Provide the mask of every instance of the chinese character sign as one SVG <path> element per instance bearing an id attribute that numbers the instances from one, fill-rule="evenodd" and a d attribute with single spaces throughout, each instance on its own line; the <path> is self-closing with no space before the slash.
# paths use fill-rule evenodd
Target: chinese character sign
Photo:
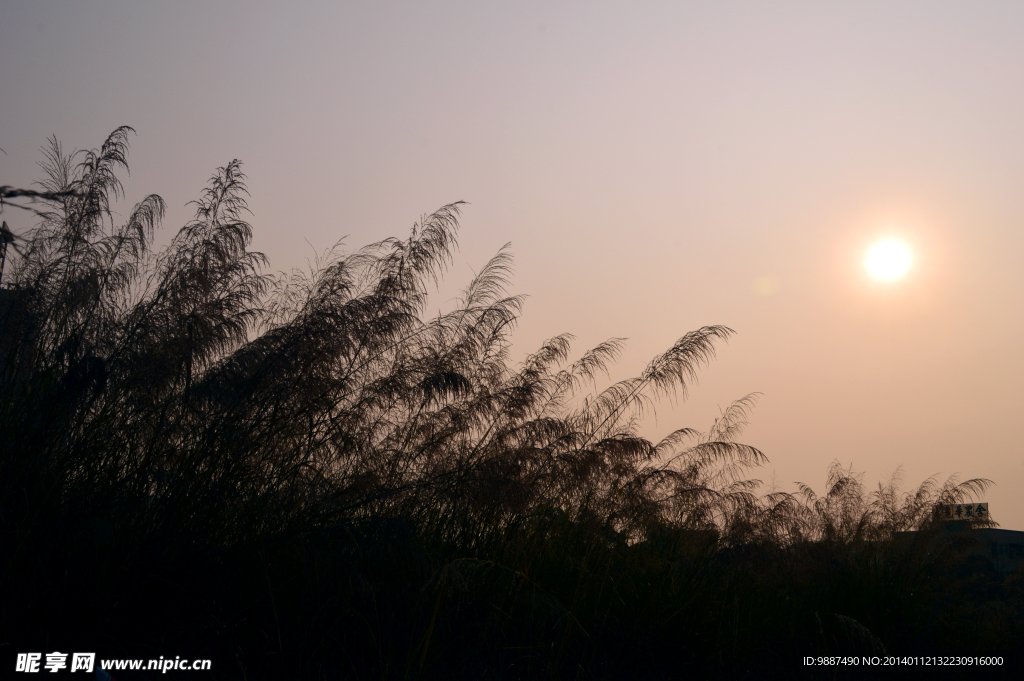
<path id="1" fill-rule="evenodd" d="M 989 516 L 988 502 L 982 502 L 980 503 L 954 504 L 938 505 L 935 508 L 935 516 L 938 520 L 953 521 L 981 521 L 988 520 Z"/>

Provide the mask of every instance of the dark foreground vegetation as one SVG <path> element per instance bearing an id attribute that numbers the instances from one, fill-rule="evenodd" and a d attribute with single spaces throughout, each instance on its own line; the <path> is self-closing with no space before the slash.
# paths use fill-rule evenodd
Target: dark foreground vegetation
<path id="1" fill-rule="evenodd" d="M 639 417 L 656 397 L 682 391 L 731 330 L 715 325 L 687 333 L 637 377 L 598 391 L 597 383 L 621 346 L 614 339 L 570 361 L 569 336 L 556 336 L 518 366 L 509 361 L 509 339 L 522 300 L 504 293 L 511 258 L 501 251 L 469 285 L 454 311 L 425 319 L 427 287 L 443 272 L 456 244 L 457 203 L 424 218 L 406 239 L 389 239 L 349 253 L 337 247 L 309 274 L 263 275 L 264 257 L 248 250 L 244 176 L 237 161 L 218 170 L 196 205 L 196 215 L 160 253 L 150 248 L 165 205 L 155 194 L 138 203 L 121 225 L 109 207 L 121 192 L 115 172 L 126 169 L 128 128 L 121 128 L 98 151 L 66 155 L 55 141 L 46 151 L 45 179 L 34 192 L 3 187 L 7 208 L 36 210 L 40 224 L 7 248 L 0 313 L 0 665 L 12 670 L 16 652 L 95 651 L 102 658 L 210 657 L 213 671 L 182 675 L 194 679 L 484 679 L 873 678 L 876 670 L 803 667 L 804 656 L 1002 655 L 1007 668 L 1020 663 L 1024 628 L 1024 574 L 1001 575 L 933 525 L 933 506 L 977 496 L 987 481 L 926 483 L 904 494 L 896 481 L 868 494 L 853 471 L 833 464 L 827 490 L 761 494 L 747 475 L 765 456 L 736 440 L 754 397 L 735 402 L 705 433 L 682 428 L 656 444 L 638 435 Z M 959 668 L 944 676 L 997 676 L 997 669 Z M 899 678 L 935 677 L 935 669 L 901 668 Z M 894 534 L 918 529 L 912 540 Z"/>

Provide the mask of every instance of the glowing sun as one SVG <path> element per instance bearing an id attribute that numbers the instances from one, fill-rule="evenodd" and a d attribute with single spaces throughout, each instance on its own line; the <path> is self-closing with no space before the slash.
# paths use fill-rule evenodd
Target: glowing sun
<path id="1" fill-rule="evenodd" d="M 892 240 L 884 240 L 877 243 L 870 248 L 865 258 L 865 265 L 870 275 L 878 280 L 889 281 L 898 279 L 904 275 L 910 267 L 912 259 L 910 251 L 906 245 L 898 241 Z"/>

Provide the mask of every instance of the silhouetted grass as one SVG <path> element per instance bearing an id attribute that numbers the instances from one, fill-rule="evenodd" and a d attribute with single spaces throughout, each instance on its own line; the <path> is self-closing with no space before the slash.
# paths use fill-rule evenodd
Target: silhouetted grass
<path id="1" fill-rule="evenodd" d="M 333 248 L 310 273 L 261 274 L 266 258 L 248 250 L 244 177 L 237 160 L 217 170 L 196 206 L 196 215 L 162 252 L 150 250 L 163 199 L 149 195 L 118 226 L 109 205 L 122 192 L 115 171 L 126 166 L 128 128 L 119 128 L 98 151 L 67 155 L 51 140 L 40 191 L 4 190 L 6 199 L 32 200 L 40 222 L 5 263 L 0 410 L 0 646 L 9 651 L 94 650 L 107 657 L 210 657 L 215 678 L 529 678 L 832 677 L 838 670 L 803 668 L 804 655 L 1002 654 L 1012 665 L 1023 628 L 1021 572 L 1004 578 L 967 554 L 932 522 L 934 504 L 963 500 L 984 490 L 987 480 L 928 482 L 904 494 L 897 479 L 868 495 L 853 470 L 832 465 L 827 491 L 759 494 L 748 470 L 766 461 L 761 451 L 736 441 L 757 395 L 737 400 L 705 433 L 683 428 L 656 444 L 639 435 L 640 417 L 658 396 L 679 394 L 732 330 L 713 325 L 688 333 L 636 377 L 597 391 L 597 383 L 622 346 L 615 338 L 570 361 L 570 336 L 555 336 L 518 366 L 509 363 L 509 335 L 523 301 L 505 292 L 512 259 L 503 249 L 468 286 L 454 311 L 425 319 L 428 285 L 444 272 L 455 247 L 459 203 L 422 218 L 407 239 L 389 239 L 352 252 Z"/>

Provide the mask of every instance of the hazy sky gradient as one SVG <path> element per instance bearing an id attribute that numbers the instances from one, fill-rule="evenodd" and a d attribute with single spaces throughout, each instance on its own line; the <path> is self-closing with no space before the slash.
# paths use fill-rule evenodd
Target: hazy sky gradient
<path id="1" fill-rule="evenodd" d="M 441 307 L 508 240 L 518 262 L 512 291 L 531 295 L 515 338 L 519 358 L 556 332 L 574 333 L 577 353 L 613 335 L 631 339 L 614 378 L 635 374 L 685 332 L 707 324 L 725 324 L 738 331 L 681 405 L 663 404 L 647 430 L 652 437 L 684 425 L 704 429 L 727 403 L 755 390 L 764 394 L 743 441 L 763 449 L 773 464 L 755 474 L 792 492 L 798 479 L 822 492 L 827 466 L 834 458 L 865 472 L 870 487 L 903 463 L 908 487 L 935 473 L 991 478 L 999 485 L 986 495 L 993 517 L 1008 529 L 1024 529 L 1024 359 L 1024 40 L 1024 2 L 688 3 L 515 2 L 415 3 L 270 3 L 0 2 L 0 184 L 26 186 L 39 177 L 40 146 L 53 134 L 69 148 L 96 148 L 118 124 L 135 127 L 123 213 L 153 191 L 169 202 L 161 242 L 192 216 L 185 203 L 196 198 L 215 168 L 240 157 L 248 174 L 256 249 L 268 253 L 274 270 L 298 266 L 342 237 L 350 247 L 405 233 L 418 217 L 454 200 L 466 199 L 460 253 L 435 304 Z M 869 280 L 861 263 L 866 248 L 882 235 L 904 238 L 914 250 L 915 264 L 906 279 L 885 285 Z M 25 214 L 8 208 L 3 216 L 17 233 L 31 226 Z"/>

